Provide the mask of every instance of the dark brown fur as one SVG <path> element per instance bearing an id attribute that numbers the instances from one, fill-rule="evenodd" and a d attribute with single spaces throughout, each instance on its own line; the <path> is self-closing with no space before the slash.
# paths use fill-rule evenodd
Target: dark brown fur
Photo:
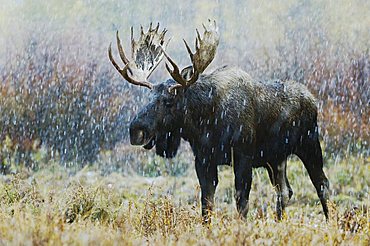
<path id="1" fill-rule="evenodd" d="M 231 165 L 232 159 L 234 168 L 237 208 L 241 215 L 246 216 L 248 209 L 248 200 L 252 179 L 252 167 L 267 167 L 272 184 L 277 188 L 277 215 L 280 220 L 287 201 L 293 194 L 286 176 L 286 158 L 291 154 L 296 154 L 303 162 L 318 193 L 326 217 L 328 218 L 328 211 L 327 204 L 329 183 L 322 169 L 323 164 L 320 144 L 318 138 L 317 115 L 317 109 L 314 98 L 305 86 L 292 81 L 283 82 L 279 81 L 263 82 L 255 81 L 246 73 L 240 69 L 223 67 L 208 75 L 201 75 L 197 82 L 187 88 L 179 88 L 173 93 L 168 92 L 168 88 L 177 83 L 172 80 L 156 85 L 151 93 L 152 99 L 135 118 L 130 125 L 130 138 L 132 144 L 143 145 L 147 148 L 156 146 L 157 154 L 166 157 L 172 157 L 176 154 L 181 138 L 189 142 L 195 155 L 195 165 L 202 192 L 202 212 L 204 219 L 208 220 L 207 210 L 211 210 L 213 206 L 214 194 L 218 183 L 217 170 L 217 165 L 226 164 Z"/>

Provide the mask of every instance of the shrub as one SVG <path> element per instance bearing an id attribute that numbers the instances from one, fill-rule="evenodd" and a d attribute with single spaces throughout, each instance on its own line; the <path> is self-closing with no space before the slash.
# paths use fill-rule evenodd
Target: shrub
<path id="1" fill-rule="evenodd" d="M 8 164 L 5 160 L 15 152 L 15 165 L 22 164 L 29 167 L 35 167 L 31 157 L 41 146 L 46 146 L 49 157 L 59 157 L 62 163 L 76 162 L 82 164 L 94 161 L 101 149 L 110 149 L 124 137 L 127 121 L 125 121 L 127 111 L 121 99 L 123 91 L 112 86 L 110 73 L 103 69 L 99 69 L 94 61 L 74 61 L 70 62 L 62 59 L 63 49 L 55 51 L 53 45 L 42 48 L 35 42 L 31 42 L 30 47 L 23 51 L 17 57 L 16 65 L 10 65 L 2 71 L 2 81 L 0 88 L 2 95 L 0 99 L 0 140 L 4 143 L 1 155 L 1 163 L 3 171 Z"/>
<path id="2" fill-rule="evenodd" d="M 275 51 L 263 58 L 259 61 L 253 62 L 246 58 L 247 70 L 254 71 L 255 75 L 262 79 L 270 79 L 293 80 L 308 86 L 311 92 L 315 95 L 318 100 L 319 114 L 319 122 L 325 148 L 325 150 L 329 155 L 360 154 L 369 155 L 370 132 L 369 127 L 370 103 L 369 99 L 370 91 L 370 54 L 368 49 L 366 52 L 355 51 L 346 46 L 342 47 L 338 44 L 339 50 L 335 52 L 329 50 L 328 43 L 309 44 L 305 47 L 299 44 L 301 39 L 297 38 L 293 44 L 289 43 L 284 46 L 278 46 Z"/>

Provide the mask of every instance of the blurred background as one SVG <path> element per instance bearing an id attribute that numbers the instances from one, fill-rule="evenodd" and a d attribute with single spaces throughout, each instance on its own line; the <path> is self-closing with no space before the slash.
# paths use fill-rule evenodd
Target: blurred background
<path id="1" fill-rule="evenodd" d="M 242 68 L 258 80 L 281 79 L 293 79 L 308 86 L 310 90 L 318 99 L 320 132 L 326 162 L 337 162 L 341 159 L 351 157 L 369 160 L 370 121 L 370 2 L 365 0 L 340 1 L 237 1 L 208 1 L 139 0 L 135 1 L 119 0 L 102 1 L 76 0 L 0 0 L 0 125 L 0 168 L 2 173 L 15 172 L 20 166 L 36 170 L 52 162 L 57 163 L 75 171 L 86 165 L 95 165 L 105 174 L 115 171 L 151 176 L 184 174 L 194 159 L 187 144 L 183 143 L 181 153 L 173 160 L 164 160 L 155 156 L 154 152 L 130 146 L 128 140 L 128 124 L 137 111 L 145 104 L 148 91 L 131 85 L 123 80 L 108 60 L 107 49 L 110 42 L 115 43 L 115 33 L 118 29 L 127 54 L 130 50 L 130 29 L 132 25 L 138 36 L 141 24 L 146 29 L 151 21 L 169 29 L 167 36 L 172 38 L 167 51 L 182 66 L 189 65 L 190 61 L 181 38 L 193 43 L 196 29 L 209 18 L 217 21 L 221 36 L 217 55 L 207 72 L 226 64 Z M 169 77 L 162 63 L 150 79 L 159 82 Z"/>

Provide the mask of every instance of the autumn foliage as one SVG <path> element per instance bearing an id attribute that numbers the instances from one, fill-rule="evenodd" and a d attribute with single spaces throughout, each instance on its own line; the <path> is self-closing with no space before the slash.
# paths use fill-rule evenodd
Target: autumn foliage
<path id="1" fill-rule="evenodd" d="M 128 51 L 129 43 L 129 29 L 131 25 L 138 29 L 141 24 L 145 26 L 151 21 L 158 22 L 169 29 L 169 35 L 174 37 L 167 50 L 182 65 L 188 65 L 189 61 L 181 39 L 191 40 L 194 36 L 193 29 L 187 26 L 200 26 L 206 16 L 217 20 L 220 27 L 221 41 L 213 66 L 208 71 L 226 64 L 240 67 L 259 80 L 278 79 L 284 80 L 291 79 L 307 85 L 312 93 L 318 98 L 320 132 L 326 158 L 348 155 L 369 155 L 370 130 L 369 126 L 370 64 L 367 4 L 352 4 L 347 1 L 335 2 L 306 2 L 292 1 L 279 3 L 267 1 L 235 1 L 231 4 L 222 1 L 214 4 L 201 0 L 191 7 L 187 2 L 175 5 L 166 0 L 161 1 L 163 8 L 150 9 L 151 1 L 112 1 L 108 3 L 76 1 L 22 1 L 16 4 L 8 2 L 0 12 L 0 28 L 3 34 L 0 38 L 0 167 L 5 170 L 14 165 L 22 164 L 35 167 L 41 149 L 47 154 L 42 155 L 65 163 L 76 162 L 80 164 L 93 163 L 102 151 L 113 149 L 117 143 L 126 143 L 127 127 L 131 117 L 146 99 L 146 91 L 131 87 L 120 78 L 107 59 L 107 46 L 115 39 L 114 32 L 120 30 L 124 48 Z M 169 77 L 161 65 L 153 76 L 153 81 Z"/>

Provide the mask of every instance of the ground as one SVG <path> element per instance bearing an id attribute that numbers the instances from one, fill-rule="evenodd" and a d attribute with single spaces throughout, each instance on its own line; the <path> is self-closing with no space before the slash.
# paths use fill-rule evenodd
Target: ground
<path id="1" fill-rule="evenodd" d="M 334 161 L 327 161 L 325 171 L 331 183 L 330 221 L 326 222 L 314 188 L 301 162 L 294 158 L 288 161 L 288 176 L 293 189 L 294 195 L 287 208 L 285 218 L 279 222 L 275 220 L 275 192 L 264 169 L 254 169 L 253 185 L 250 199 L 250 208 L 247 220 L 239 219 L 235 207 L 233 183 L 233 173 L 231 167 L 220 167 L 220 182 L 216 194 L 216 209 L 213 215 L 211 224 L 203 226 L 200 215 L 199 195 L 200 191 L 194 168 L 190 167 L 182 176 L 172 176 L 146 177 L 135 174 L 125 174 L 112 172 L 103 176 L 97 166 L 88 166 L 73 174 L 58 164 L 50 163 L 44 168 L 36 172 L 22 171 L 15 175 L 0 176 L 0 245 L 70 245 L 109 245 L 176 244 L 227 245 L 246 244 L 271 245 L 282 244 L 297 245 L 306 244 L 335 245 L 340 244 L 370 245 L 370 215 L 369 207 L 370 167 L 368 158 L 360 157 L 348 157 Z"/>

